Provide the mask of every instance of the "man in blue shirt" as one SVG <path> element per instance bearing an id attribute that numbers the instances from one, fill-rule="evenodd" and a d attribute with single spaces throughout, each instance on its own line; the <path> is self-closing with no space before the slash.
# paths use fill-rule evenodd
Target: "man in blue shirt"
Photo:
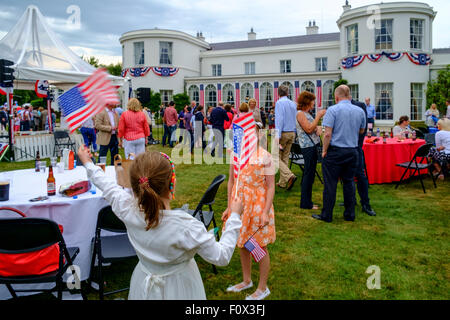
<path id="1" fill-rule="evenodd" d="M 221 157 L 223 156 L 223 148 L 224 144 L 223 143 L 225 135 L 224 125 L 224 121 L 230 121 L 229 117 L 224 109 L 223 101 L 220 101 L 218 106 L 213 109 L 211 113 L 210 120 L 214 134 L 214 142 L 212 148 L 211 154 L 214 158 L 215 154 L 215 149 L 218 144 L 219 146 L 219 152 L 218 156 Z"/>
<path id="2" fill-rule="evenodd" d="M 369 131 L 370 129 L 373 134 L 374 122 L 376 115 L 375 106 L 372 104 L 370 104 L 370 99 L 368 96 L 365 100 L 365 104 L 367 113 L 367 120 L 368 126 L 370 126 Z M 369 125 L 370 124 L 372 125 Z"/>
<path id="3" fill-rule="evenodd" d="M 289 168 L 289 156 L 292 145 L 295 139 L 296 125 L 296 115 L 297 111 L 296 104 L 287 97 L 289 89 L 286 85 L 281 85 L 278 89 L 278 94 L 280 98 L 276 103 L 275 108 L 275 119 L 276 139 L 278 139 L 280 145 L 279 160 L 280 179 L 277 185 L 282 188 L 286 188 L 286 190 L 290 190 L 293 186 L 297 178 L 291 171 Z"/>
<path id="4" fill-rule="evenodd" d="M 331 222 L 334 207 L 336 199 L 336 192 L 338 180 L 340 177 L 343 183 L 344 203 L 345 209 L 343 218 L 347 221 L 354 221 L 355 217 L 355 192 L 354 179 L 358 163 L 358 145 L 359 135 L 364 133 L 366 125 L 366 117 L 364 111 L 359 107 L 351 104 L 351 98 L 349 86 L 341 85 L 335 89 L 335 99 L 336 105 L 331 106 L 327 111 L 322 124 L 325 128 L 322 158 L 323 156 L 322 168 L 324 180 L 323 203 L 323 208 L 320 215 L 312 215 L 313 218 L 327 222 Z"/>

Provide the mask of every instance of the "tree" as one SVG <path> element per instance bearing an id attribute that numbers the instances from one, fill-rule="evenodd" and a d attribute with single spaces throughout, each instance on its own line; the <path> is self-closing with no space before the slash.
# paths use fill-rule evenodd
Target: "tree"
<path id="1" fill-rule="evenodd" d="M 347 85 L 348 85 L 348 80 L 344 79 L 340 79 L 336 81 L 335 81 L 333 85 L 333 92 L 332 94 L 333 98 L 333 102 L 335 97 L 334 94 L 334 93 L 337 87 L 344 84 Z"/>
<path id="2" fill-rule="evenodd" d="M 436 103 L 438 108 L 441 115 L 446 115 L 446 100 L 450 98 L 450 65 L 447 65 L 445 69 L 439 71 L 436 79 L 428 82 L 426 93 L 427 105 L 429 107 L 432 103 Z"/>
<path id="3" fill-rule="evenodd" d="M 173 100 L 175 103 L 177 111 L 181 111 L 185 106 L 190 104 L 190 99 L 188 95 L 184 92 L 184 93 L 177 94 L 173 96 Z"/>
<path id="4" fill-rule="evenodd" d="M 99 60 L 93 56 L 87 57 L 82 56 L 82 59 L 87 62 L 91 65 L 95 67 L 96 68 L 100 67 Z"/>
<path id="5" fill-rule="evenodd" d="M 102 64 L 99 61 L 95 56 L 86 57 L 82 56 L 82 59 L 90 64 L 96 68 L 105 68 L 110 75 L 119 76 L 121 76 L 122 70 L 122 63 L 119 62 L 115 64 L 112 63 L 108 65 Z"/>

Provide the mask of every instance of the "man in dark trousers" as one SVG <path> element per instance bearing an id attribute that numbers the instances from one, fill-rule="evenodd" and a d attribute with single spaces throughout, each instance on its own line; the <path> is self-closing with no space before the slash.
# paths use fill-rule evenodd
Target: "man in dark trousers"
<path id="1" fill-rule="evenodd" d="M 365 135 L 366 135 L 368 128 L 368 123 L 366 105 L 363 103 L 352 99 L 351 103 L 359 107 L 364 111 L 366 119 L 366 126 L 363 134 L 359 134 L 358 145 L 358 164 L 355 176 L 357 180 L 357 185 L 358 193 L 360 197 L 360 202 L 362 207 L 362 211 L 366 213 L 370 216 L 375 216 L 376 214 L 371 207 L 368 192 L 368 187 L 369 185 L 367 177 L 365 174 L 365 161 L 363 149 L 362 150 Z M 355 201 L 356 204 L 356 198 Z"/>
<path id="2" fill-rule="evenodd" d="M 366 117 L 363 110 L 352 104 L 349 86 L 341 85 L 335 89 L 335 100 L 336 104 L 328 108 L 322 124 L 325 128 L 322 157 L 323 157 L 322 168 L 324 180 L 323 203 L 323 208 L 320 215 L 312 215 L 313 218 L 327 222 L 331 222 L 336 198 L 336 191 L 339 178 L 343 181 L 344 204 L 345 208 L 344 217 L 345 221 L 354 221 L 355 217 L 355 192 L 354 179 L 358 163 L 358 143 L 359 135 L 364 133 L 366 126 Z"/>
<path id="3" fill-rule="evenodd" d="M 210 120 L 214 134 L 214 142 L 212 148 L 211 154 L 214 158 L 215 154 L 215 149 L 218 144 L 219 146 L 219 152 L 218 156 L 221 157 L 223 156 L 223 148 L 224 144 L 223 143 L 225 135 L 224 125 L 224 121 L 230 121 L 226 111 L 224 110 L 224 106 L 222 101 L 220 101 L 218 107 L 214 108 L 211 113 Z"/>

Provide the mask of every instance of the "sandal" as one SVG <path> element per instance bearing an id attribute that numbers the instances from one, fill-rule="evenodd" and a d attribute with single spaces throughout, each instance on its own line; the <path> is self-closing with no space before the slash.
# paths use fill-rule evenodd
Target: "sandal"
<path id="1" fill-rule="evenodd" d="M 242 284 L 243 282 L 240 283 L 229 287 L 225 290 L 228 292 L 240 292 L 244 290 L 252 287 L 253 285 L 252 281 L 250 281 L 250 283 L 239 288 L 238 286 Z"/>
<path id="2" fill-rule="evenodd" d="M 258 289 L 251 295 L 248 296 L 244 299 L 247 300 L 262 300 L 268 296 L 269 294 L 270 296 L 270 290 L 266 287 L 265 291 L 261 291 Z M 256 294 L 257 294 L 255 298 L 254 295 Z"/>

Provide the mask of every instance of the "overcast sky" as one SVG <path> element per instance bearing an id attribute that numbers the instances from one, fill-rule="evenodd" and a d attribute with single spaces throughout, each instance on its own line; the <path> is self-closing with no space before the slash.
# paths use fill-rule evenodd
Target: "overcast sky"
<path id="1" fill-rule="evenodd" d="M 62 41 L 79 55 L 95 55 L 104 63 L 121 61 L 121 46 L 118 40 L 123 33 L 133 30 L 158 28 L 179 30 L 195 36 L 198 31 L 202 31 L 208 42 L 216 42 L 246 40 L 249 31 L 252 26 L 258 38 L 280 37 L 305 34 L 305 28 L 309 20 L 315 20 L 320 33 L 339 32 L 336 22 L 342 12 L 343 0 L 251 0 L 138 0 L 41 0 L 37 1 L 17 0 L 12 1 L 0 0 L 0 39 L 18 22 L 28 5 L 35 4 L 47 19 L 54 31 L 61 37 Z M 424 2 L 428 3 L 437 13 L 433 26 L 433 48 L 450 47 L 450 0 L 429 0 Z M 71 4 L 80 7 L 80 29 L 67 22 L 76 22 L 73 11 L 67 12 Z M 378 3 L 378 1 L 362 0 L 349 0 L 353 8 Z"/>

